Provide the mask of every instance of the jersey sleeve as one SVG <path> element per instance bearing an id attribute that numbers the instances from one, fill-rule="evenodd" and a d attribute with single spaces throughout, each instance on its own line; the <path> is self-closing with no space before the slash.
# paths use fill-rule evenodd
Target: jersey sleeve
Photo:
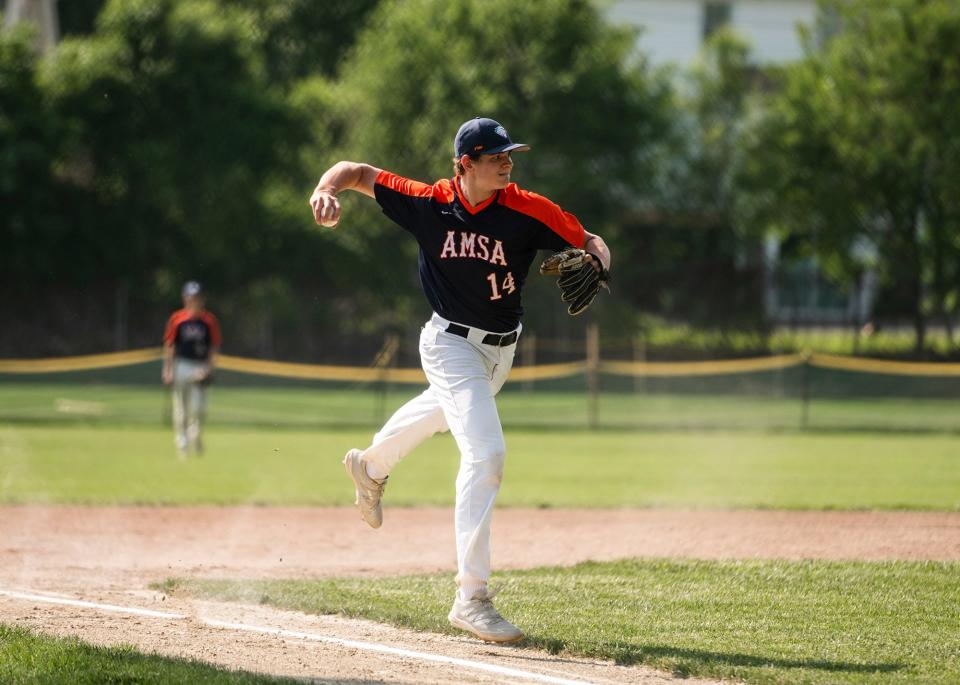
<path id="1" fill-rule="evenodd" d="M 540 230 L 536 232 L 534 240 L 536 248 L 558 251 L 570 246 L 582 248 L 586 240 L 585 230 L 577 217 L 563 209 L 545 197 L 519 188 L 514 184 L 510 184 L 503 194 L 503 204 L 534 219 L 540 224 Z"/>
<path id="2" fill-rule="evenodd" d="M 204 317 L 209 329 L 211 346 L 217 348 L 221 347 L 222 343 L 221 329 L 217 317 L 210 312 L 206 311 L 205 310 Z"/>
<path id="3" fill-rule="evenodd" d="M 163 343 L 166 345 L 172 345 L 175 341 L 177 328 L 179 321 L 179 311 L 172 314 L 168 319 L 165 328 L 163 336 Z"/>
<path id="4" fill-rule="evenodd" d="M 430 209 L 431 201 L 434 197 L 438 187 L 429 185 L 399 176 L 387 171 L 381 171 L 376 178 L 374 189 L 376 200 L 385 215 L 399 225 L 415 235 L 419 236 L 423 228 L 422 218 Z"/>

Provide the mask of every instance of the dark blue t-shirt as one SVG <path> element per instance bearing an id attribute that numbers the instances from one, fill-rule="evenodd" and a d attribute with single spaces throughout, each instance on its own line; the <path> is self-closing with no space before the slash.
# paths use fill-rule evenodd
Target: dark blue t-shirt
<path id="1" fill-rule="evenodd" d="M 514 330 L 522 317 L 521 291 L 530 267 L 539 249 L 558 251 L 568 246 L 584 247 L 585 231 L 577 219 L 544 197 L 522 190 L 513 182 L 479 205 L 472 207 L 463 195 L 457 179 L 444 179 L 431 186 L 381 170 L 375 182 L 375 196 L 385 215 L 415 236 L 419 244 L 419 274 L 424 293 L 435 312 L 445 319 L 489 331 L 502 333 Z"/>
<path id="2" fill-rule="evenodd" d="M 179 309 L 169 317 L 164 333 L 164 343 L 174 347 L 174 354 L 177 358 L 203 361 L 208 360 L 212 351 L 219 348 L 222 342 L 219 322 L 211 312 L 204 310 L 197 313 L 184 309 Z"/>

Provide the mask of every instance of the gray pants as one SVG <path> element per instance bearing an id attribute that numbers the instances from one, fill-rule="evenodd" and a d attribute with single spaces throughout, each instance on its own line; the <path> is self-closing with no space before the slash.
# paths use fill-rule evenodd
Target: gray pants
<path id="1" fill-rule="evenodd" d="M 185 453 L 190 446 L 197 452 L 202 451 L 201 430 L 206 408 L 206 387 L 197 380 L 206 370 L 208 366 L 206 362 L 180 358 L 175 358 L 173 366 L 173 422 L 177 449 Z"/>

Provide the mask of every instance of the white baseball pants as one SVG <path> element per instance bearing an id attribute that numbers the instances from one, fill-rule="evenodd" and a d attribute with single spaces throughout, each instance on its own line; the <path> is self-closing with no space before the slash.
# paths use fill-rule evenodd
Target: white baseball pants
<path id="1" fill-rule="evenodd" d="M 485 586 L 491 573 L 490 531 L 494 503 L 502 478 L 506 450 L 495 398 L 505 381 L 512 366 L 516 344 L 501 347 L 481 343 L 487 331 L 471 328 L 468 339 L 445 331 L 450 322 L 434 314 L 424 327 L 420 337 L 420 353 L 422 366 L 430 384 L 429 388 L 397 410 L 373 439 L 372 445 L 364 451 L 363 457 L 370 477 L 382 478 L 389 474 L 395 465 L 423 441 L 437 432 L 451 431 L 460 451 L 460 467 L 456 483 L 455 527 L 458 563 L 458 582 L 464 597 Z"/>
<path id="2" fill-rule="evenodd" d="M 187 450 L 189 445 L 199 449 L 201 443 L 202 423 L 206 408 L 206 389 L 196 380 L 198 375 L 207 368 L 207 362 L 181 358 L 175 358 L 173 368 L 173 410 L 172 415 L 177 449 L 182 452 Z"/>

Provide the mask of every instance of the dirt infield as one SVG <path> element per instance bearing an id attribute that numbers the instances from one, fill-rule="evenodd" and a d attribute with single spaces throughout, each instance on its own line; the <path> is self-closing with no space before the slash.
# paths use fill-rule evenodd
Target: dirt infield
<path id="1" fill-rule="evenodd" d="M 211 628 L 208 620 L 238 621 L 363 641 L 501 665 L 551 677 L 609 683 L 672 681 L 670 674 L 513 648 L 491 647 L 466 638 L 426 635 L 338 617 L 311 617 L 259 607 L 243 607 L 165 597 L 147 589 L 148 583 L 172 576 L 247 577 L 373 576 L 420 572 L 455 572 L 452 511 L 438 508 L 387 509 L 383 529 L 367 529 L 353 509 L 268 507 L 75 507 L 13 506 L 0 508 L 0 589 L 48 593 L 67 597 L 182 613 L 190 618 L 174 621 L 0 596 L 0 621 L 36 627 L 57 634 L 74 634 L 102 644 L 126 643 L 167 655 L 190 656 L 237 668 L 344 683 L 452 683 L 535 682 L 527 677 L 511 677 L 327 643 Z M 960 513 L 605 510 L 543 510 L 501 509 L 494 516 L 494 568 L 509 569 L 633 557 L 883 559 L 960 560 Z"/>

